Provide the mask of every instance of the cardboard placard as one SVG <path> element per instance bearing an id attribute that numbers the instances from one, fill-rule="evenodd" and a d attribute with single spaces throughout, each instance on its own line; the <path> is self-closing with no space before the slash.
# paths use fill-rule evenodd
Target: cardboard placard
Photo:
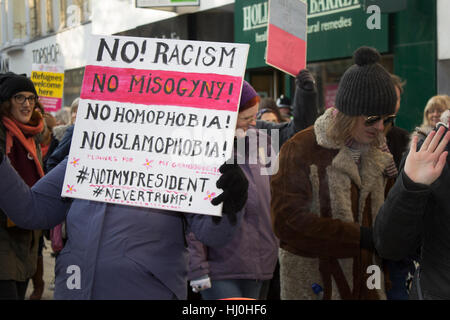
<path id="1" fill-rule="evenodd" d="M 43 64 L 32 64 L 32 68 L 31 79 L 35 87 L 39 97 L 39 101 L 43 104 L 45 111 L 50 112 L 55 112 L 61 109 L 62 105 L 62 101 L 64 84 L 64 67 L 62 66 Z"/>
<path id="2" fill-rule="evenodd" d="M 231 156 L 239 102 L 249 45 L 241 44 L 111 36 L 93 36 L 90 44 L 75 127 L 63 189 L 62 196 L 93 200 L 128 205 L 213 215 L 221 215 L 221 206 L 213 206 L 209 201 L 223 191 L 215 186 L 220 174 L 217 168 Z"/>
<path id="3" fill-rule="evenodd" d="M 307 23 L 307 4 L 301 0 L 269 0 L 269 19 L 267 31 L 266 63 L 276 68 L 293 76 L 296 76 L 300 70 L 306 68 L 306 63 Z"/>

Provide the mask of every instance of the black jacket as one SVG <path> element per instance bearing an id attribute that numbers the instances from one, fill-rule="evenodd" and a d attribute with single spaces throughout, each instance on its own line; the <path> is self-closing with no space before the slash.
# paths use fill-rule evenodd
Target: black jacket
<path id="1" fill-rule="evenodd" d="M 399 127 L 393 126 L 386 135 L 387 143 L 389 149 L 394 158 L 397 169 L 399 168 L 401 160 L 405 151 L 407 151 L 410 139 L 410 133 L 404 129 Z"/>
<path id="2" fill-rule="evenodd" d="M 296 85 L 293 103 L 293 120 L 289 122 L 279 123 L 268 122 L 261 120 L 256 120 L 256 128 L 261 129 L 266 129 L 268 135 L 271 135 L 271 130 L 278 129 L 279 131 L 279 148 L 291 137 L 298 132 L 314 124 L 314 123 L 318 116 L 318 100 L 317 89 L 312 76 L 310 72 L 306 70 L 301 70 L 297 76 L 295 81 Z"/>
<path id="3" fill-rule="evenodd" d="M 440 177 L 432 184 L 428 186 L 411 182 L 402 169 L 395 184 L 389 193 L 387 199 L 376 217 L 373 234 L 376 249 L 381 257 L 392 260 L 399 260 L 414 253 L 421 246 L 420 273 L 420 282 L 424 299 L 450 299 L 450 156 L 448 156 L 446 164 Z M 400 164 L 403 170 L 406 154 Z M 417 297 L 413 289 L 410 297 Z M 449 151 L 449 144 L 445 150 Z"/>

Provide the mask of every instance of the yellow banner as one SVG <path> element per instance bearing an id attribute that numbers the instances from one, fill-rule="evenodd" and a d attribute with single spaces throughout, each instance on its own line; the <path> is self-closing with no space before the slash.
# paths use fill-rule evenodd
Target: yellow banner
<path id="1" fill-rule="evenodd" d="M 62 98 L 63 94 L 64 77 L 64 73 L 56 73 L 40 71 L 32 71 L 31 79 L 35 86 L 37 93 L 40 97 L 45 97 Z"/>

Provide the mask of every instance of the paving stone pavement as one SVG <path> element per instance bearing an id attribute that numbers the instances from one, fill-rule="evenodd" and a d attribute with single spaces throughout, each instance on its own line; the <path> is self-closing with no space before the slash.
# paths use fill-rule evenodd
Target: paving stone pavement
<path id="1" fill-rule="evenodd" d="M 45 283 L 44 292 L 41 300 L 53 300 L 54 291 L 50 289 L 52 280 L 54 279 L 54 272 L 55 258 L 51 256 L 52 251 L 51 247 L 50 242 L 44 238 L 46 249 L 45 247 L 43 251 L 44 263 L 44 274 L 43 278 Z M 29 299 L 30 294 L 32 293 L 33 289 L 32 281 L 30 280 L 28 286 L 26 295 L 26 299 Z"/>

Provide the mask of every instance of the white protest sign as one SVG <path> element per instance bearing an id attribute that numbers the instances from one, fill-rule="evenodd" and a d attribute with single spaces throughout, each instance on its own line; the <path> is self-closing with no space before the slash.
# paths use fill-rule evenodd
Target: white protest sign
<path id="1" fill-rule="evenodd" d="M 88 52 L 88 64 L 85 71 L 75 128 L 62 192 L 62 196 L 135 206 L 213 215 L 221 215 L 221 206 L 213 206 L 209 201 L 223 191 L 216 188 L 216 181 L 220 177 L 219 166 L 231 156 L 239 102 L 249 45 L 245 44 L 223 43 L 112 36 L 92 36 Z"/>

